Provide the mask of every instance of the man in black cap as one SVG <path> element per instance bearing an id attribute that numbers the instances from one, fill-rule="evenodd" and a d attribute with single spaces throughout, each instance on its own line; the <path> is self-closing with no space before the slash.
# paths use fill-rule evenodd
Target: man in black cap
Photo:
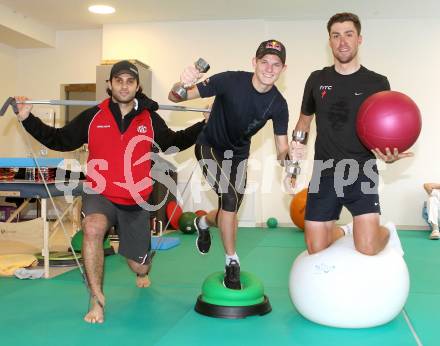
<path id="1" fill-rule="evenodd" d="M 284 45 L 276 40 L 267 40 L 260 44 L 252 61 L 254 72 L 230 71 L 214 75 L 195 85 L 202 75 L 194 66 L 187 67 L 181 75 L 179 84 L 187 87 L 187 99 L 216 96 L 212 108 L 209 121 L 198 137 L 195 149 L 197 157 L 207 180 L 218 195 L 218 209 L 195 220 L 195 224 L 198 234 L 196 245 L 201 254 L 208 253 L 211 243 L 209 226 L 219 225 L 226 258 L 224 284 L 228 289 L 241 289 L 239 257 L 236 252 L 236 241 L 238 220 L 237 213 L 243 198 L 246 181 L 246 167 L 249 154 L 251 139 L 266 123 L 270 119 L 272 119 L 278 160 L 283 161 L 286 157 L 288 150 L 288 140 L 287 133 L 289 116 L 287 102 L 274 84 L 286 68 L 286 51 Z M 169 94 L 169 99 L 174 102 L 185 101 L 173 92 L 178 85 L 174 85 Z"/>
<path id="2" fill-rule="evenodd" d="M 121 61 L 112 66 L 107 91 L 110 97 L 98 105 L 82 112 L 68 124 L 61 128 L 55 128 L 45 125 L 41 120 L 30 113 L 32 106 L 28 104 L 19 104 L 18 116 L 26 129 L 32 136 L 50 149 L 61 151 L 70 151 L 80 148 L 83 144 L 88 143 L 89 154 L 87 162 L 87 190 L 83 195 L 83 212 L 85 216 L 82 224 L 84 235 L 82 253 L 91 296 L 91 308 L 84 318 L 88 323 L 102 323 L 104 319 L 104 311 L 105 299 L 102 287 L 103 279 L 103 239 L 108 229 L 115 225 L 120 239 L 119 253 L 126 258 L 130 269 L 137 274 L 136 283 L 138 287 L 148 287 L 150 283 L 148 276 L 151 262 L 151 236 L 147 200 L 151 193 L 153 183 L 151 174 L 152 152 L 159 150 L 165 151 L 173 146 L 183 150 L 193 145 L 198 135 L 204 126 L 205 119 L 184 130 L 173 132 L 156 112 L 158 105 L 143 94 L 139 81 L 139 72 L 136 66 L 128 61 Z M 26 97 L 16 97 L 17 101 L 24 101 Z"/>

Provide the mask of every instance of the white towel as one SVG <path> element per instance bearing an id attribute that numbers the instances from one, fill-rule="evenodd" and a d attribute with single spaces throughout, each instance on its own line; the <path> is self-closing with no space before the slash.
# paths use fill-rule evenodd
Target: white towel
<path id="1" fill-rule="evenodd" d="M 44 273 L 44 269 L 34 269 L 18 268 L 14 273 L 15 276 L 20 279 L 38 279 L 43 277 Z"/>

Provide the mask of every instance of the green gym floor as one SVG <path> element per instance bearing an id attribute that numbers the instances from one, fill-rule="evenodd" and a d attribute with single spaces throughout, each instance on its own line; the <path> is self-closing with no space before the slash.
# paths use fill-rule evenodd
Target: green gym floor
<path id="1" fill-rule="evenodd" d="M 182 238 L 179 247 L 157 253 L 151 275 L 152 285 L 146 289 L 136 288 L 134 276 L 128 269 L 123 258 L 117 255 L 106 258 L 104 290 L 107 298 L 106 319 L 104 325 L 91 325 L 81 321 L 88 304 L 87 293 L 78 270 L 74 270 L 49 280 L 21 280 L 13 278 L 0 278 L 0 345 L 95 345 L 229 345 L 339 345 L 422 345 L 431 346 L 440 345 L 440 241 L 429 241 L 427 232 L 417 231 L 399 231 L 411 277 L 411 291 L 404 311 L 397 318 L 384 326 L 367 329 L 340 329 L 321 326 L 306 320 L 300 316 L 291 303 L 288 291 L 288 277 L 293 260 L 304 248 L 303 233 L 291 228 L 266 229 L 260 228 L 243 228 L 239 230 L 238 247 L 242 269 L 254 273 L 262 280 L 274 311 L 264 316 L 255 316 L 237 320 L 217 319 L 200 315 L 194 311 L 194 305 L 204 279 L 208 274 L 223 269 L 224 257 L 218 232 L 213 230 L 213 245 L 210 253 L 202 257 L 194 248 L 195 235 L 171 234 Z"/>

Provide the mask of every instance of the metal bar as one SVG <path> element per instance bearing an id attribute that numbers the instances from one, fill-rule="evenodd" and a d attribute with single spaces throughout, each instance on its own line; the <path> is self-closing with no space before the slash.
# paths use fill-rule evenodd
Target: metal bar
<path id="1" fill-rule="evenodd" d="M 51 105 L 70 106 L 94 106 L 100 103 L 101 102 L 96 101 L 78 100 L 25 100 L 27 101 L 17 102 L 17 104 L 44 104 Z"/>
<path id="2" fill-rule="evenodd" d="M 100 103 L 99 101 L 75 100 L 25 100 L 27 101 L 17 102 L 17 104 L 42 104 L 62 106 L 94 106 Z M 210 112 L 210 109 L 206 109 L 190 107 L 171 105 L 159 105 L 159 110 L 182 111 L 205 112 Z"/>
<path id="3" fill-rule="evenodd" d="M 8 108 L 11 104 L 12 101 L 16 99 L 13 99 L 15 98 L 9 97 L 5 102 L 1 108 L 0 111 L 0 116 L 3 116 L 6 112 Z"/>
<path id="4" fill-rule="evenodd" d="M 46 279 L 50 277 L 49 254 L 49 226 L 47 218 L 47 206 L 46 199 L 42 197 L 41 202 L 41 215 L 43 222 L 43 245 L 42 254 L 44 261 L 44 276 Z"/>
<path id="5" fill-rule="evenodd" d="M 190 107 L 181 106 L 169 105 L 163 105 L 159 104 L 159 109 L 162 110 L 181 111 L 186 111 L 201 112 L 205 112 L 209 113 L 211 111 L 210 109 L 206 109 Z"/>

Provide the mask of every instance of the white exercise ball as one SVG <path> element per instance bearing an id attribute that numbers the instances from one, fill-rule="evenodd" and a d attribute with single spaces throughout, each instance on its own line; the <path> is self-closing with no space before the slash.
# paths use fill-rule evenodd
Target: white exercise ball
<path id="1" fill-rule="evenodd" d="M 362 328 L 378 326 L 387 323 L 393 319 L 401 312 L 408 297 L 410 283 L 408 269 L 402 256 L 389 246 L 375 256 L 367 256 L 357 251 L 354 247 L 353 237 L 347 236 L 341 238 L 328 248 L 318 253 L 310 255 L 305 251 L 298 256 L 294 262 L 290 273 L 289 284 L 289 290 L 292 301 L 299 313 L 309 320 L 324 325 L 345 328 Z"/>

